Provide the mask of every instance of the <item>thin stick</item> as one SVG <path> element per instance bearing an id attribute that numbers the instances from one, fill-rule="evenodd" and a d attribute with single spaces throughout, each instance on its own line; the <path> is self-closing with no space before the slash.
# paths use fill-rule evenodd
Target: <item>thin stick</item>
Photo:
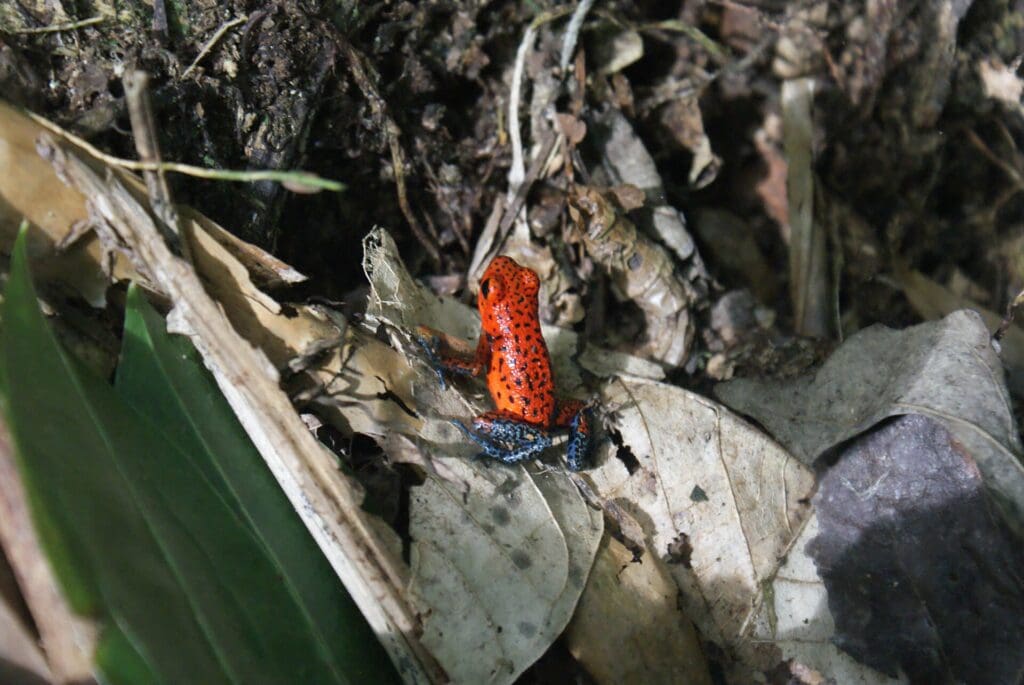
<path id="1" fill-rule="evenodd" d="M 13 34 L 41 34 L 68 31 L 75 30 L 102 23 L 107 18 L 101 15 L 82 20 L 63 24 L 58 24 L 34 28 L 22 28 L 8 31 Z"/>
<path id="2" fill-rule="evenodd" d="M 567 69 L 577 42 L 579 33 L 586 16 L 594 4 L 595 0 L 582 0 L 575 10 L 569 22 L 564 35 L 560 57 L 560 67 L 564 76 L 564 73 Z"/>
<path id="3" fill-rule="evenodd" d="M 110 166 L 136 171 L 154 171 L 159 169 L 165 172 L 178 173 L 199 178 L 232 182 L 246 182 L 273 181 L 281 183 L 292 183 L 337 192 L 345 190 L 345 184 L 302 171 L 256 170 L 249 171 L 212 169 L 175 162 L 161 162 L 157 163 L 126 159 L 107 154 L 86 141 L 76 136 L 37 114 L 23 110 L 24 114 L 41 126 L 54 133 L 98 160 Z"/>
<path id="4" fill-rule="evenodd" d="M 198 64 L 212 49 L 221 38 L 232 28 L 248 20 L 248 15 L 243 15 L 221 25 L 211 38 L 204 44 L 197 56 L 181 75 L 181 78 L 186 78 L 195 68 Z"/>
<path id="5" fill-rule="evenodd" d="M 572 7 L 560 7 L 538 15 L 529 25 L 518 48 L 515 60 L 510 93 L 508 112 L 508 122 L 512 159 L 508 177 L 509 181 L 508 200 L 512 199 L 523 182 L 526 175 L 519 118 L 520 94 L 526 55 L 533 44 L 538 28 L 544 24 L 553 21 L 570 13 Z"/>
<path id="6" fill-rule="evenodd" d="M 142 161 L 157 164 L 157 169 L 143 172 L 151 205 L 156 215 L 160 220 L 157 224 L 167 241 L 186 261 L 191 262 L 188 240 L 183 237 L 181 224 L 172 199 L 164 170 L 160 168 L 161 156 L 156 133 L 156 127 L 148 90 L 148 74 L 140 70 L 131 70 L 124 75 L 125 92 L 136 149 Z"/>

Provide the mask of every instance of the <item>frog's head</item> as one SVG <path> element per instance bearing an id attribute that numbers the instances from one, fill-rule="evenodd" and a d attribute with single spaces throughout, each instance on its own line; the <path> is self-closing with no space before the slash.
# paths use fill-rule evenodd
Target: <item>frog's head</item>
<path id="1" fill-rule="evenodd" d="M 499 256 L 494 258 L 485 271 L 481 280 L 478 295 L 478 306 L 486 329 L 497 327 L 498 323 L 494 318 L 498 316 L 531 316 L 536 317 L 537 299 L 540 284 L 538 276 L 533 270 L 522 266 L 508 256 Z M 497 332 L 489 330 L 493 335 Z"/>

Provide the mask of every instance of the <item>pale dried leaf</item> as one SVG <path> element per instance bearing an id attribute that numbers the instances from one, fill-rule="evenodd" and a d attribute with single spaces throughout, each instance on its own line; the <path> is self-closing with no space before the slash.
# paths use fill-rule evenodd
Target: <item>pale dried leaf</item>
<path id="1" fill-rule="evenodd" d="M 665 384 L 636 381 L 614 381 L 606 386 L 602 398 L 604 406 L 613 411 L 610 429 L 616 430 L 638 464 L 631 470 L 620 460 L 610 456 L 590 475 L 600 499 L 621 503 L 642 525 L 646 539 L 640 542 L 667 563 L 683 595 L 685 608 L 705 636 L 738 654 L 749 668 L 768 668 L 781 657 L 773 646 L 753 639 L 751 631 L 760 608 L 774 587 L 776 572 L 809 514 L 807 501 L 813 486 L 813 474 L 773 442 L 722 407 L 701 396 Z M 682 559 L 680 549 L 691 550 Z"/>
<path id="2" fill-rule="evenodd" d="M 641 59 L 644 54 L 643 39 L 637 31 L 630 29 L 623 29 L 611 23 L 602 23 L 595 28 L 593 40 L 588 41 L 588 45 L 591 49 L 594 62 L 599 73 L 609 75 L 620 71 Z"/>
<path id="3" fill-rule="evenodd" d="M 787 200 L 789 223 L 790 284 L 796 329 L 799 334 L 815 337 L 826 337 L 829 331 L 829 299 L 826 236 L 824 227 L 814 220 L 815 179 L 813 173 L 813 125 L 812 110 L 815 81 L 812 77 L 786 80 L 781 88 L 784 144 L 787 161 Z"/>
<path id="4" fill-rule="evenodd" d="M 454 482 L 432 477 L 410 493 L 413 579 L 410 592 L 425 617 L 423 639 L 456 683 L 510 683 L 539 657 L 565 628 L 581 593 L 602 533 L 601 515 L 587 506 L 564 473 L 553 471 L 529 475 L 524 469 L 488 468 L 463 459 L 440 459 L 458 478 Z"/>
<path id="5" fill-rule="evenodd" d="M 988 487 L 1016 525 L 1024 526 L 1024 468 L 1020 463 L 1021 444 L 998 358 L 985 325 L 977 313 L 962 309 L 940 320 L 897 331 L 876 325 L 848 339 L 816 373 L 790 381 L 738 379 L 716 387 L 716 394 L 733 408 L 753 416 L 800 459 L 808 464 L 833 447 L 860 434 L 891 415 L 922 414 L 942 422 L 976 459 Z"/>
<path id="6" fill-rule="evenodd" d="M 617 540 L 606 534 L 575 615 L 566 633 L 566 640 L 570 651 L 598 683 L 683 683 L 691 685 L 710 685 L 711 681 L 699 639 L 689 619 L 680 609 L 677 602 L 678 588 L 661 561 L 648 555 L 639 562 L 633 561 L 633 553 Z"/>

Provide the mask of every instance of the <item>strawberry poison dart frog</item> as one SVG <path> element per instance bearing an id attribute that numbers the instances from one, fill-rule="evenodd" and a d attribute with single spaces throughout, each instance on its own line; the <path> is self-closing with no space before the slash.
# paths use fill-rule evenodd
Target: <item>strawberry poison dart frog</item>
<path id="1" fill-rule="evenodd" d="M 535 458 L 552 443 L 551 434 L 568 432 L 567 461 L 572 472 L 584 468 L 590 447 L 589 420 L 591 411 L 579 400 L 556 401 L 551 359 L 541 331 L 538 315 L 539 278 L 534 271 L 505 256 L 497 256 L 487 267 L 479 286 L 478 306 L 482 321 L 482 329 L 474 356 L 460 355 L 442 342 L 444 335 L 422 326 L 418 340 L 426 351 L 443 386 L 445 373 L 477 376 L 486 373 L 487 386 L 496 408 L 475 418 L 472 431 L 457 421 L 452 421 L 464 434 L 484 449 L 478 458 L 489 457 L 510 465 Z"/>

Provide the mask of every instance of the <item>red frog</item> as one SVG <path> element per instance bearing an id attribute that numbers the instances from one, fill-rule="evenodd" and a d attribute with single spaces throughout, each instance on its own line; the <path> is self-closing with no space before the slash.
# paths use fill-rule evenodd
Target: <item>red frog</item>
<path id="1" fill-rule="evenodd" d="M 534 458 L 552 444 L 551 435 L 557 432 L 568 432 L 567 462 L 571 471 L 579 471 L 584 467 L 590 447 L 589 409 L 579 400 L 557 401 L 549 352 L 542 336 L 538 314 L 539 279 L 536 273 L 505 256 L 497 256 L 487 267 L 479 286 L 478 306 L 482 321 L 482 330 L 474 355 L 461 355 L 442 342 L 445 336 L 425 327 L 420 327 L 419 343 L 425 348 L 443 386 L 445 372 L 477 377 L 486 372 L 486 382 L 496 408 L 475 418 L 472 431 L 457 421 L 451 422 L 484 450 L 477 458 L 489 457 L 510 465 Z"/>

